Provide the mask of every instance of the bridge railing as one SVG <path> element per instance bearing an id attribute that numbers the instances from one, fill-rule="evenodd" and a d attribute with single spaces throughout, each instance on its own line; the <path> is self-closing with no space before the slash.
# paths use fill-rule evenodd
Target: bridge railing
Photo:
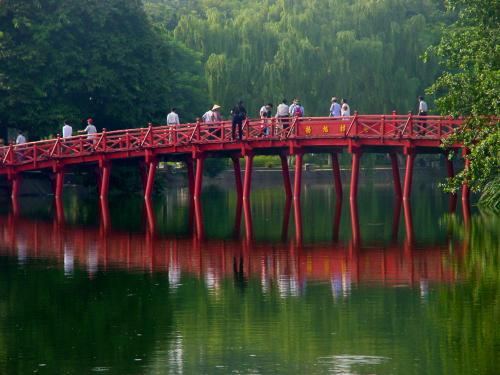
<path id="1" fill-rule="evenodd" d="M 174 126 L 151 126 L 126 130 L 106 131 L 93 135 L 85 135 L 26 143 L 25 144 L 0 147 L 0 166 L 30 164 L 62 158 L 70 158 L 83 157 L 97 153 L 107 153 L 139 150 L 145 148 L 174 148 L 194 144 L 228 143 L 233 141 L 231 120 L 212 123 L 199 122 Z M 320 138 L 367 138 L 392 139 L 417 139 L 440 140 L 449 136 L 463 124 L 463 120 L 437 116 L 389 115 L 362 115 L 354 114 L 354 116 L 338 118 L 321 117 L 251 119 L 245 120 L 243 127 L 243 140 L 254 141 Z"/>

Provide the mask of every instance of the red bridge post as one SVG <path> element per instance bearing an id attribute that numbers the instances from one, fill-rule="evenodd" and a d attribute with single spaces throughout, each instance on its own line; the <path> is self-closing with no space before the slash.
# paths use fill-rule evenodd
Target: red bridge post
<path id="1" fill-rule="evenodd" d="M 148 163 L 148 171 L 146 189 L 145 187 L 144 195 L 145 199 L 150 199 L 151 197 L 154 185 L 154 181 L 157 164 L 157 160 L 150 160 Z"/>
<path id="2" fill-rule="evenodd" d="M 389 154 L 391 161 L 392 170 L 394 187 L 395 195 L 397 200 L 400 200 L 402 196 L 402 193 L 400 179 L 399 168 L 397 154 L 393 152 L 389 153 Z"/>
<path id="3" fill-rule="evenodd" d="M 334 178 L 335 189 L 336 195 L 336 200 L 342 200 L 343 195 L 341 178 L 340 169 L 338 158 L 338 154 L 335 152 L 331 154 L 332 162 L 332 167 Z"/>
<path id="4" fill-rule="evenodd" d="M 282 169 L 283 182 L 285 191 L 286 199 L 291 199 L 292 195 L 292 191 L 291 186 L 289 171 L 287 156 L 286 154 L 280 154 L 281 165 Z"/>
<path id="5" fill-rule="evenodd" d="M 451 179 L 452 178 L 453 178 L 455 174 L 454 173 L 453 161 L 449 159 L 449 155 L 447 152 L 445 155 L 445 160 L 447 171 L 447 177 Z M 450 193 L 449 209 L 450 213 L 452 213 L 456 211 L 457 201 L 457 194 L 455 193 Z"/>
<path id="6" fill-rule="evenodd" d="M 13 200 L 17 200 L 20 191 L 22 180 L 22 179 L 21 175 L 17 173 L 13 173 L 10 177 L 11 187 L 11 199 Z"/>
<path id="7" fill-rule="evenodd" d="M 470 208 L 469 204 L 470 194 L 470 188 L 466 180 L 463 184 L 462 187 L 462 209 L 463 213 L 464 223 L 466 226 L 469 224 L 470 218 Z M 470 167 L 470 161 L 467 157 L 465 160 L 465 170 L 469 169 Z M 465 157 L 467 156 L 468 150 L 464 150 L 463 152 Z"/>
<path id="8" fill-rule="evenodd" d="M 54 195 L 56 199 L 58 199 L 62 197 L 63 188 L 64 182 L 64 169 L 61 167 L 57 167 L 54 172 L 55 174 L 55 190 Z"/>
<path id="9" fill-rule="evenodd" d="M 293 196 L 294 200 L 300 200 L 301 194 L 302 169 L 303 154 L 301 152 L 297 152 L 295 155 L 295 164 L 294 181 L 294 185 Z"/>
<path id="10" fill-rule="evenodd" d="M 205 156 L 204 155 L 200 155 L 196 157 L 196 172 L 195 181 L 194 194 L 193 199 L 196 201 L 200 199 L 201 197 L 202 186 L 203 170 Z"/>
<path id="11" fill-rule="evenodd" d="M 349 197 L 351 202 L 356 200 L 357 198 L 358 184 L 360 164 L 360 161 L 362 154 L 361 150 L 357 149 L 352 151 L 352 157 L 351 178 L 350 193 L 350 197 Z"/>
<path id="12" fill-rule="evenodd" d="M 250 202 L 251 201 L 243 199 L 243 205 L 244 217 L 245 225 L 246 241 L 249 242 L 252 240 L 253 236 L 253 227 L 252 216 Z"/>
<path id="13" fill-rule="evenodd" d="M 111 170 L 111 165 L 109 161 L 105 160 L 101 160 L 100 163 L 101 176 L 100 187 L 100 199 L 103 200 L 107 200 L 109 188 L 109 181 Z"/>
<path id="14" fill-rule="evenodd" d="M 237 200 L 242 200 L 243 190 L 241 176 L 241 169 L 240 160 L 239 156 L 234 156 L 230 158 L 232 159 L 234 173 L 236 190 L 237 196 Z"/>
<path id="15" fill-rule="evenodd" d="M 194 195 L 194 190 L 195 182 L 194 171 L 193 162 L 192 158 L 187 158 L 185 159 L 185 163 L 187 171 L 188 187 L 189 191 L 190 199 L 193 199 Z"/>
<path id="16" fill-rule="evenodd" d="M 403 198 L 404 201 L 410 199 L 411 193 L 412 182 L 414 161 L 416 157 L 415 151 L 412 149 L 408 149 L 406 153 L 407 154 L 406 165 L 404 185 Z"/>
<path id="17" fill-rule="evenodd" d="M 251 184 L 252 175 L 253 163 L 253 157 L 254 157 L 253 153 L 248 153 L 250 154 L 245 155 L 245 172 L 244 177 L 243 196 L 243 200 L 249 200 L 250 198 Z"/>

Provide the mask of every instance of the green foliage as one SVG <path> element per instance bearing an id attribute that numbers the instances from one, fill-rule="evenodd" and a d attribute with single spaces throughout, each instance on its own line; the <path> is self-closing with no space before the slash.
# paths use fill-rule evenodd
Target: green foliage
<path id="1" fill-rule="evenodd" d="M 94 117 L 98 126 L 110 129 L 143 126 L 149 121 L 163 122 L 169 106 L 175 105 L 180 108 L 181 117 L 192 119 L 199 110 L 195 105 L 203 96 L 202 67 L 198 55 L 153 27 L 147 18 L 140 0 L 80 1 L 34 0 L 10 1 L 3 2 L 0 8 L 0 123 L 13 127 L 17 127 L 30 132 L 31 137 L 58 133 L 63 119 L 67 118 L 78 123 L 90 115 Z"/>
<path id="2" fill-rule="evenodd" d="M 462 183 L 466 181 L 474 191 L 479 191 L 490 185 L 488 191 L 495 194 L 482 201 L 498 206 L 498 177 L 500 154 L 500 129 L 498 119 L 500 115 L 500 50 L 499 46 L 500 4 L 498 0 L 487 0 L 473 1 L 453 0 L 448 2 L 448 12 L 456 17 L 456 21 L 445 29 L 440 43 L 428 50 L 426 57 L 435 54 L 445 68 L 444 72 L 430 88 L 429 92 L 440 96 L 436 103 L 441 113 L 456 116 L 468 116 L 467 125 L 446 143 L 462 142 L 470 151 L 467 157 L 471 162 L 471 167 L 459 174 L 446 185 L 447 190 L 457 190 Z M 490 116 L 494 116 L 492 121 Z"/>
<path id="3" fill-rule="evenodd" d="M 300 97 L 305 107 L 306 115 L 327 115 L 332 95 L 348 98 L 353 110 L 381 113 L 396 110 L 404 113 L 416 107 L 416 96 L 432 83 L 437 73 L 437 63 L 422 64 L 418 57 L 432 43 L 438 41 L 440 17 L 438 10 L 439 2 L 430 0 L 390 0 L 386 1 L 358 0 L 348 2 L 340 0 L 299 0 L 292 2 L 284 0 L 250 1 L 150 1 L 147 9 L 154 20 L 171 30 L 175 38 L 203 55 L 210 99 L 222 105 L 226 114 L 239 98 L 245 100 L 250 114 L 255 116 L 261 105 L 270 101 L 277 103 L 284 98 Z"/>

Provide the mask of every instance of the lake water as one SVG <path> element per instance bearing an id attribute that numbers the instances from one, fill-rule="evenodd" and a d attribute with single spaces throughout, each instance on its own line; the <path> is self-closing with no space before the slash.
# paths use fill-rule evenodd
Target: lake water
<path id="1" fill-rule="evenodd" d="M 390 179 L 362 175 L 357 210 L 359 233 L 355 234 L 348 198 L 339 207 L 330 181 L 305 180 L 301 205 L 302 236 L 295 232 L 295 206 L 286 204 L 283 190 L 276 184 L 254 183 L 251 201 L 252 234 L 247 237 L 248 207 L 239 207 L 233 190 L 219 186 L 204 186 L 202 205 L 204 233 L 198 231 L 186 187 L 169 187 L 163 197 L 156 197 L 151 208 L 145 206 L 141 196 L 113 196 L 109 202 L 109 216 L 102 217 L 99 203 L 93 198 L 82 198 L 67 188 L 61 210 L 57 211 L 51 199 L 23 198 L 14 216 L 7 200 L 2 201 L 0 212 L 0 374 L 9 374 L 475 374 L 498 374 L 500 304 L 499 217 L 473 210 L 468 226 L 464 226 L 459 203 L 456 215 L 448 213 L 449 199 L 436 188 L 439 177 L 425 173 L 415 177 L 411 211 L 411 229 L 405 217 L 405 210 L 395 207 Z"/>

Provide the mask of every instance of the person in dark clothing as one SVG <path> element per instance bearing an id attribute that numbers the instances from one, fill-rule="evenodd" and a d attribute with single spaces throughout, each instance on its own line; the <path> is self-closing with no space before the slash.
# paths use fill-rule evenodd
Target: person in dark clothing
<path id="1" fill-rule="evenodd" d="M 232 139 L 235 140 L 235 135 L 236 125 L 238 125 L 238 138 L 241 142 L 243 136 L 242 131 L 242 126 L 243 122 L 247 117 L 247 112 L 243 105 L 243 101 L 239 101 L 237 105 L 233 108 L 231 112 L 232 118 Z"/>

